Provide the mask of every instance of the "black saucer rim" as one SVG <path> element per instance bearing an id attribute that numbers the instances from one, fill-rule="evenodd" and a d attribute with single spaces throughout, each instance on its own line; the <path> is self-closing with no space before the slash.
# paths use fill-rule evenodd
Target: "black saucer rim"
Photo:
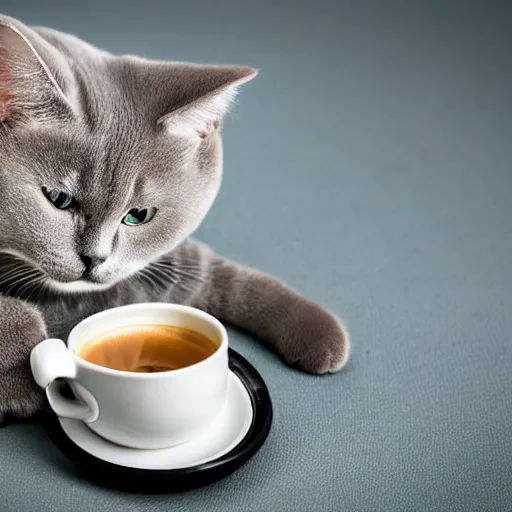
<path id="1" fill-rule="evenodd" d="M 204 463 L 184 468 L 166 470 L 134 468 L 108 462 L 91 454 L 74 443 L 65 433 L 60 424 L 57 416 L 48 407 L 41 418 L 46 432 L 52 442 L 75 466 L 81 476 L 101 486 L 129 492 L 144 493 L 166 493 L 186 491 L 208 485 L 224 478 L 245 464 L 263 445 L 269 434 L 273 417 L 272 401 L 267 387 L 259 372 L 242 355 L 230 348 L 229 353 L 229 367 L 241 381 L 249 394 L 253 410 L 253 417 L 248 432 L 239 444 L 222 456 Z"/>

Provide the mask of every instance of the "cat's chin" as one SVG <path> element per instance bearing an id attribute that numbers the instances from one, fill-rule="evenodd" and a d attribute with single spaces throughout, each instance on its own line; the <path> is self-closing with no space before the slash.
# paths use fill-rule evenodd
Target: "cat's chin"
<path id="1" fill-rule="evenodd" d="M 95 292 L 106 290 L 112 287 L 116 283 L 96 283 L 91 281 L 87 279 L 80 279 L 75 281 L 67 282 L 63 282 L 52 279 L 50 279 L 48 283 L 51 288 L 56 291 L 60 292 L 69 293 L 74 293 Z"/>

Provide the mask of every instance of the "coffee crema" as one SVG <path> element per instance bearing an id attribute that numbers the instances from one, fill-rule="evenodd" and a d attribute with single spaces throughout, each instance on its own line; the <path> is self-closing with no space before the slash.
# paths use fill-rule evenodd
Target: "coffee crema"
<path id="1" fill-rule="evenodd" d="M 86 342 L 79 350 L 79 357 L 87 361 L 108 368 L 123 371 L 143 373 L 150 373 L 174 370 L 187 367 L 208 358 L 217 350 L 218 346 L 206 336 L 195 331 L 177 326 L 161 325 L 134 325 L 120 328 L 98 336 Z"/>

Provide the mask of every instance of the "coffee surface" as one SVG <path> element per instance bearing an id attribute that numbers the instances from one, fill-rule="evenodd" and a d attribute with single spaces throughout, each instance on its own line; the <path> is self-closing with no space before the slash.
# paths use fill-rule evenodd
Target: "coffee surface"
<path id="1" fill-rule="evenodd" d="M 164 325 L 137 325 L 122 328 L 100 335 L 86 342 L 80 349 L 78 355 L 83 359 L 89 362 L 112 369 L 124 371 L 149 373 L 173 370 L 186 367 L 204 360 L 216 351 L 217 345 L 207 337 L 198 332 L 180 327 Z"/>

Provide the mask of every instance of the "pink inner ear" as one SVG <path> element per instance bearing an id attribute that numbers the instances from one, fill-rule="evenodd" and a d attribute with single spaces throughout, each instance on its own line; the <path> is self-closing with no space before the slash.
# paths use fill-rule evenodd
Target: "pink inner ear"
<path id="1" fill-rule="evenodd" d="M 202 139 L 206 138 L 213 133 L 218 129 L 220 125 L 220 121 L 219 120 L 215 120 L 213 121 L 208 123 L 204 131 L 200 132 L 200 134 L 199 134 Z"/>
<path id="2" fill-rule="evenodd" d="M 10 79 L 9 71 L 5 62 L 2 58 L 1 51 L 0 52 L 0 122 L 7 120 L 10 103 L 14 97 L 10 89 L 11 80 Z"/>

